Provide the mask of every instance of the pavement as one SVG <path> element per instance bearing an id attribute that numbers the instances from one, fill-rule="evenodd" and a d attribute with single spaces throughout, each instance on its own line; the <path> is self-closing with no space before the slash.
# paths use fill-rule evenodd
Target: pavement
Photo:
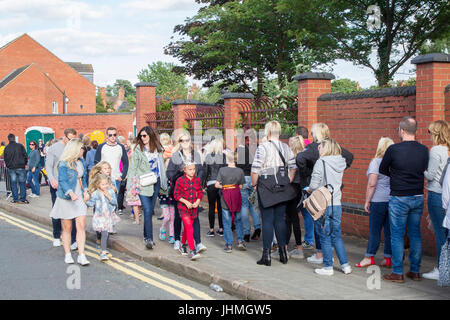
<path id="1" fill-rule="evenodd" d="M 130 207 L 125 210 L 116 228 L 118 232 L 110 237 L 109 247 L 138 260 L 143 261 L 191 280 L 207 285 L 215 283 L 222 287 L 225 292 L 243 299 L 256 300 L 311 300 L 334 299 L 377 300 L 407 300 L 414 299 L 425 300 L 450 299 L 450 288 L 438 287 L 437 281 L 431 280 L 414 281 L 405 277 L 405 284 L 387 282 L 381 279 L 381 275 L 391 273 L 392 269 L 380 269 L 368 273 L 368 269 L 358 269 L 353 266 L 361 260 L 366 250 L 367 240 L 344 235 L 344 241 L 349 261 L 353 269 L 352 274 L 344 275 L 340 268 L 338 260 L 335 254 L 334 276 L 320 276 L 313 272 L 319 265 L 309 263 L 304 259 L 290 259 L 286 265 L 273 258 L 271 267 L 257 265 L 256 261 L 260 259 L 262 251 L 262 240 L 250 241 L 247 245 L 247 251 L 239 251 L 235 248 L 231 254 L 223 252 L 224 242 L 221 236 L 209 237 L 205 236 L 209 229 L 207 202 L 200 205 L 206 209 L 199 213 L 202 243 L 207 247 L 200 260 L 192 261 L 181 255 L 166 241 L 159 241 L 159 228 L 162 222 L 156 219 L 161 214 L 158 204 L 153 219 L 153 226 L 155 246 L 153 250 L 146 249 L 143 242 L 143 218 L 140 225 L 134 225 L 129 217 Z M 51 208 L 51 201 L 48 187 L 42 186 L 40 198 L 29 198 L 30 204 L 13 204 L 2 195 L 0 202 L 0 210 L 28 218 L 42 224 L 51 226 L 50 212 Z M 423 256 L 421 272 L 430 272 L 436 263 L 435 257 Z M 96 238 L 91 225 L 92 211 L 87 215 L 87 233 L 88 241 L 94 242 Z M 382 244 L 375 259 L 377 263 L 381 262 L 383 249 Z M 313 250 L 304 250 L 306 258 L 313 254 Z M 405 273 L 410 269 L 405 261 Z M 293 246 L 293 235 L 289 246 Z"/>

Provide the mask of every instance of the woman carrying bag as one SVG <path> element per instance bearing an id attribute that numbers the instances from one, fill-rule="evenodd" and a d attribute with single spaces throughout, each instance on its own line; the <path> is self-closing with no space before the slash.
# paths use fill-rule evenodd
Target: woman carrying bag
<path id="1" fill-rule="evenodd" d="M 331 202 L 327 207 L 322 218 L 315 221 L 315 227 L 318 232 L 322 248 L 324 268 L 315 269 L 315 274 L 333 276 L 333 248 L 334 248 L 341 264 L 342 270 L 345 274 L 351 273 L 352 269 L 348 262 L 346 252 L 341 234 L 341 217 L 342 213 L 341 198 L 341 190 L 343 174 L 346 167 L 346 160 L 341 156 L 342 152 L 341 147 L 333 140 L 330 138 L 322 141 L 319 146 L 319 151 L 320 157 L 314 166 L 309 187 L 306 191 L 311 192 L 323 186 L 327 186 L 332 194 L 331 198 Z"/>
<path id="2" fill-rule="evenodd" d="M 271 266 L 270 248 L 271 250 L 274 228 L 279 247 L 280 262 L 285 264 L 288 260 L 286 246 L 286 224 L 285 220 L 286 206 L 286 202 L 293 199 L 296 195 L 295 190 L 290 184 L 294 178 L 296 170 L 294 154 L 288 145 L 279 140 L 281 129 L 279 122 L 275 121 L 269 121 L 265 127 L 265 134 L 268 140 L 258 146 L 252 166 L 251 175 L 252 185 L 258 193 L 258 201 L 260 210 L 262 217 L 262 224 L 263 252 L 262 257 L 256 264 Z"/>
<path id="3" fill-rule="evenodd" d="M 153 249 L 154 245 L 153 238 L 153 232 L 152 217 L 160 188 L 167 191 L 167 179 L 163 156 L 164 149 L 162 147 L 157 134 L 153 128 L 145 126 L 139 132 L 137 136 L 137 141 L 132 158 L 128 173 L 127 185 L 127 189 L 131 190 L 133 178 L 136 177 L 139 181 L 139 196 L 144 212 L 144 243 L 148 249 Z"/>

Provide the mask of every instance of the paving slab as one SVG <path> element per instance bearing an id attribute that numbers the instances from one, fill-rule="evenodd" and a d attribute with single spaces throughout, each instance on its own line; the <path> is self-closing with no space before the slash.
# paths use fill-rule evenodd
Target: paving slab
<path id="1" fill-rule="evenodd" d="M 110 235 L 110 246 L 114 249 L 127 254 L 133 259 L 144 261 L 185 277 L 208 285 L 212 282 L 219 284 L 227 293 L 246 299 L 257 300 L 263 299 L 268 300 L 278 299 L 287 300 L 333 299 L 347 299 L 392 300 L 415 299 L 431 300 L 440 299 L 450 300 L 450 288 L 439 287 L 436 281 L 426 279 L 416 282 L 406 278 L 403 284 L 392 283 L 381 280 L 379 289 L 369 289 L 367 283 L 372 274 L 367 273 L 367 269 L 358 269 L 354 266 L 352 274 L 344 275 L 340 269 L 337 258 L 335 255 L 334 275 L 329 277 L 316 275 L 313 270 L 319 265 L 310 264 L 304 259 L 292 259 L 285 265 L 273 258 L 271 267 L 257 265 L 256 261 L 262 256 L 262 240 L 250 241 L 247 245 L 247 251 L 239 251 L 235 248 L 231 254 L 223 252 L 224 240 L 221 236 L 209 237 L 205 236 L 209 229 L 207 203 L 202 203 L 204 210 L 199 213 L 202 243 L 208 248 L 198 261 L 191 261 L 186 257 L 182 256 L 166 241 L 159 241 L 159 229 L 162 222 L 156 219 L 161 214 L 158 204 L 153 219 L 153 225 L 155 248 L 151 250 L 146 249 L 143 242 L 143 224 L 135 225 L 130 217 L 131 209 L 125 209 L 117 228 L 117 234 Z M 30 204 L 13 204 L 3 196 L 0 200 L 0 209 L 25 217 L 45 225 L 52 225 L 49 215 L 51 208 L 51 201 L 48 187 L 42 186 L 40 198 L 29 198 Z M 359 262 L 366 249 L 367 241 L 356 237 L 344 235 L 344 241 L 349 261 L 352 266 Z M 429 272 L 435 264 L 435 258 L 423 255 L 421 272 Z M 92 211 L 89 210 L 87 218 L 87 236 L 89 241 L 95 241 L 96 237 L 91 225 Z M 379 253 L 375 258 L 378 263 L 382 260 L 382 246 L 380 246 Z M 391 273 L 391 269 L 381 268 L 381 274 Z M 305 257 L 313 255 L 313 250 L 305 250 Z M 408 271 L 408 261 L 404 269 Z M 290 244 L 293 245 L 293 236 Z"/>

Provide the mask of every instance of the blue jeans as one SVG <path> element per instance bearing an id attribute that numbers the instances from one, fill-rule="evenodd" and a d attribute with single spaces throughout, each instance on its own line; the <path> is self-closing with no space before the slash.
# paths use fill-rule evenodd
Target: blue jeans
<path id="1" fill-rule="evenodd" d="M 39 168 L 36 168 L 34 173 L 30 170 L 28 170 L 27 177 L 27 181 L 30 185 L 32 193 L 39 196 L 40 194 L 39 171 L 40 172 Z"/>
<path id="2" fill-rule="evenodd" d="M 389 220 L 389 202 L 370 202 L 369 227 L 369 238 L 367 251 L 365 255 L 367 257 L 371 257 L 376 255 L 378 249 L 380 244 L 381 230 L 384 229 L 384 258 L 392 258 L 391 238 Z"/>
<path id="3" fill-rule="evenodd" d="M 224 231 L 224 235 L 225 245 L 228 246 L 232 246 L 233 242 L 233 233 L 231 229 L 232 220 L 232 216 L 231 212 L 222 208 L 222 216 Z M 243 242 L 243 227 L 241 218 L 241 214 L 242 213 L 239 212 L 235 213 L 235 220 L 234 220 L 236 228 L 236 232 L 237 240 L 241 242 Z"/>
<path id="4" fill-rule="evenodd" d="M 241 212 L 241 216 L 243 228 L 243 235 L 249 235 L 251 229 L 249 217 L 249 210 L 252 216 L 253 224 L 255 230 L 261 228 L 261 221 L 258 213 L 255 209 L 253 205 L 248 201 L 249 197 L 253 191 L 251 184 L 251 176 L 245 176 L 245 184 L 241 190 L 242 202 Z"/>
<path id="5" fill-rule="evenodd" d="M 419 196 L 390 196 L 389 205 L 389 219 L 391 231 L 391 234 L 393 273 L 403 275 L 404 233 L 407 226 L 408 235 L 410 242 L 410 252 L 409 256 L 410 266 L 410 272 L 419 273 L 422 255 L 422 245 L 420 227 L 421 218 L 424 206 L 424 195 Z"/>
<path id="6" fill-rule="evenodd" d="M 315 235 L 314 234 L 314 220 L 305 208 L 302 208 L 301 211 L 303 217 L 304 223 L 304 227 L 305 231 L 304 240 L 305 241 L 309 244 L 313 244 Z M 320 239 L 318 243 L 320 249 Z"/>
<path id="7" fill-rule="evenodd" d="M 118 194 L 120 189 L 121 183 L 121 181 L 117 180 L 115 180 L 115 185 L 117 192 Z M 159 189 L 158 192 L 159 194 Z"/>
<path id="8" fill-rule="evenodd" d="M 139 195 L 144 213 L 144 239 L 146 240 L 153 241 L 153 229 L 152 218 L 154 211 L 155 206 L 158 196 L 160 188 L 160 180 L 159 177 L 157 181 L 154 185 L 154 192 L 152 197 L 147 196 Z"/>
<path id="9" fill-rule="evenodd" d="M 26 199 L 26 170 L 24 169 L 9 169 L 8 171 L 10 179 L 11 185 L 11 189 L 14 201 L 25 201 Z M 19 187 L 18 189 L 17 185 L 18 183 Z M 20 189 L 20 193 L 19 195 L 19 191 Z"/>
<path id="10" fill-rule="evenodd" d="M 323 229 L 322 226 L 322 219 L 315 220 L 315 225 L 319 235 L 322 248 L 324 269 L 333 269 L 333 248 L 334 248 L 337 256 L 342 267 L 346 267 L 348 265 L 348 261 L 344 244 L 341 234 L 341 226 L 342 206 L 338 205 L 332 206 L 328 206 L 324 214 L 325 222 Z"/>
<path id="11" fill-rule="evenodd" d="M 440 261 L 441 248 L 445 243 L 447 239 L 445 229 L 443 226 L 443 221 L 445 217 L 446 213 L 442 206 L 442 194 L 430 191 L 428 193 L 428 203 L 427 201 L 428 208 L 428 212 L 433 225 L 433 228 L 435 236 L 437 253 L 437 260 L 438 266 Z"/>

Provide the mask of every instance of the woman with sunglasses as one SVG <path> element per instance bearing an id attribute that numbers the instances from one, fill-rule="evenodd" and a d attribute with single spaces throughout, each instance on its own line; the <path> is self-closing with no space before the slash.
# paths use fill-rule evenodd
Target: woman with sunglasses
<path id="1" fill-rule="evenodd" d="M 31 198 L 40 197 L 40 191 L 39 174 L 41 169 L 40 160 L 41 162 L 40 152 L 37 147 L 37 143 L 34 141 L 29 142 L 30 151 L 28 158 L 28 168 L 29 166 L 27 177 L 27 181 L 31 188 L 32 192 L 29 197 Z"/>
<path id="2" fill-rule="evenodd" d="M 189 133 L 188 132 L 184 132 L 176 139 L 177 143 L 172 152 L 172 156 L 169 162 L 167 170 L 167 177 L 171 180 L 171 185 L 175 186 L 176 180 L 184 174 L 183 169 L 183 164 L 187 161 L 194 162 L 196 166 L 196 176 L 200 178 L 203 184 L 205 175 L 204 168 L 202 164 L 202 157 L 200 153 L 194 150 Z M 182 250 L 180 238 L 181 232 L 181 219 L 178 211 L 178 207 L 176 204 L 175 208 L 174 231 L 175 240 L 174 247 L 175 250 Z M 206 250 L 206 247 L 201 243 L 200 228 L 199 220 L 197 215 L 193 223 L 194 233 L 194 239 L 196 243 L 196 251 L 200 253 Z"/>
<path id="3" fill-rule="evenodd" d="M 163 154 L 164 150 L 154 129 L 146 126 L 139 131 L 137 138 L 137 142 L 133 152 L 130 166 L 128 171 L 127 188 L 129 191 L 131 188 L 131 183 L 134 177 L 138 177 L 152 172 L 156 174 L 157 178 L 157 183 L 140 187 L 139 197 L 144 211 L 144 243 L 148 249 L 153 249 L 154 245 L 153 238 L 153 232 L 152 217 L 160 188 L 167 191 L 167 181 L 166 170 L 164 164 Z"/>

